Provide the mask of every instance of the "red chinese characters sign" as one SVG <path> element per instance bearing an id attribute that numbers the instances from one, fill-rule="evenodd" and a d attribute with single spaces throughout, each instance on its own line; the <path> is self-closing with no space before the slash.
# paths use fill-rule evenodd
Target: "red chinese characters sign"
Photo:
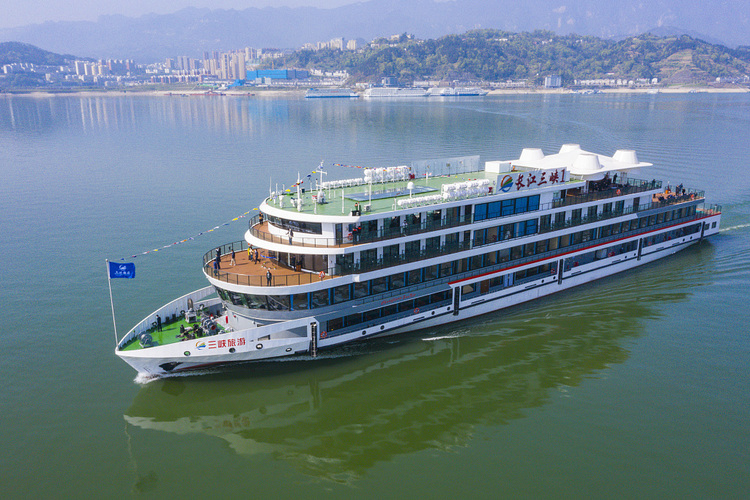
<path id="1" fill-rule="evenodd" d="M 512 182 L 508 182 L 508 179 L 503 179 L 501 185 L 506 187 L 498 190 L 504 192 L 509 191 L 508 187 L 513 186 L 516 191 L 553 185 L 565 182 L 565 168 L 558 168 L 560 169 L 524 172 L 513 174 L 515 178 Z"/>

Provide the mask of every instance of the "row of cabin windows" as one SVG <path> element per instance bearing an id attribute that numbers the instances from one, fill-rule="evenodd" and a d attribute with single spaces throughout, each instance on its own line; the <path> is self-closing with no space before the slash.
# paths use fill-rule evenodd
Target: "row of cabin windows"
<path id="1" fill-rule="evenodd" d="M 477 204 L 475 207 L 474 221 L 478 221 L 539 210 L 540 195 L 533 195 L 535 196 L 522 197 L 487 203 Z"/>
<path id="2" fill-rule="evenodd" d="M 436 308 L 451 303 L 451 291 L 442 291 L 414 299 L 403 301 L 363 312 L 352 314 L 342 317 L 326 321 L 325 336 L 332 337 L 346 333 L 354 329 L 363 328 L 382 322 L 383 319 L 388 320 L 396 319 L 397 315 L 404 315 L 413 314 L 418 309 L 422 311 Z"/>
<path id="3" fill-rule="evenodd" d="M 666 232 L 644 238 L 643 246 L 646 247 L 665 242 L 677 238 L 694 234 L 701 231 L 702 223 L 690 226 L 676 229 Z"/>
<path id="4" fill-rule="evenodd" d="M 322 224 L 320 223 L 285 219 L 267 214 L 263 214 L 267 219 L 270 224 L 285 230 L 291 230 L 295 232 L 311 234 L 322 234 Z"/>
<path id="5" fill-rule="evenodd" d="M 364 282 L 344 285 L 308 293 L 289 295 L 254 295 L 218 290 L 222 299 L 250 309 L 259 309 L 275 311 L 302 310 L 325 307 L 422 283 L 472 270 L 476 270 L 502 263 L 546 253 L 613 235 L 644 228 L 696 214 L 696 207 L 692 206 L 629 221 L 621 222 L 555 237 L 474 256 L 372 279 Z"/>

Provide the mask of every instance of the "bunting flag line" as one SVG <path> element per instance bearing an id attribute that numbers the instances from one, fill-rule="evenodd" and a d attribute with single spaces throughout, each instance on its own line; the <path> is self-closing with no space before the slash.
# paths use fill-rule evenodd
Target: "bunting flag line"
<path id="1" fill-rule="evenodd" d="M 156 248 L 142 252 L 138 254 L 134 254 L 128 257 L 123 257 L 119 260 L 123 261 L 127 258 L 136 258 L 141 255 L 145 255 L 172 247 L 193 240 L 198 237 L 212 232 L 219 229 L 224 226 L 227 226 L 231 223 L 243 218 L 247 217 L 250 211 L 248 211 L 224 223 L 190 237 Z M 258 210 L 256 208 L 252 210 Z"/>

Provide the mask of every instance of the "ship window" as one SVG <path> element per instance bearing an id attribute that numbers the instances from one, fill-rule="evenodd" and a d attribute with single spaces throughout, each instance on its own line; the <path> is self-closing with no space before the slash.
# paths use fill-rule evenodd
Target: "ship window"
<path id="1" fill-rule="evenodd" d="M 498 250 L 498 256 L 499 262 L 505 262 L 509 261 L 510 251 L 509 249 Z"/>
<path id="2" fill-rule="evenodd" d="M 530 196 L 528 199 L 528 211 L 534 211 L 539 209 L 539 204 L 540 198 L 539 194 L 534 196 Z"/>
<path id="3" fill-rule="evenodd" d="M 460 259 L 455 261 L 454 262 L 454 266 L 455 274 L 461 273 L 466 271 L 468 270 L 467 265 L 467 259 Z"/>
<path id="4" fill-rule="evenodd" d="M 371 286 L 372 294 L 375 295 L 387 291 L 387 283 L 388 277 L 380 277 L 378 278 L 374 278 L 371 282 Z"/>
<path id="5" fill-rule="evenodd" d="M 587 218 L 590 220 L 595 220 L 597 216 L 597 206 L 590 206 L 589 208 L 588 206 L 588 211 Z"/>
<path id="6" fill-rule="evenodd" d="M 377 249 L 371 249 L 360 252 L 360 267 L 363 269 L 371 269 L 377 265 Z"/>
<path id="7" fill-rule="evenodd" d="M 404 312 L 413 310 L 413 300 L 408 300 L 410 301 L 405 301 L 398 304 L 398 312 Z"/>
<path id="8" fill-rule="evenodd" d="M 438 278 L 438 266 L 436 265 L 432 265 L 434 266 L 429 266 L 424 268 L 424 281 L 430 281 Z"/>
<path id="9" fill-rule="evenodd" d="M 415 269 L 417 270 L 412 270 L 408 271 L 408 285 L 419 284 L 422 280 L 421 271 L 423 270 L 419 269 Z"/>
<path id="10" fill-rule="evenodd" d="M 504 240 L 510 239 L 514 237 L 515 225 L 513 224 L 507 224 L 500 227 L 500 231 Z"/>
<path id="11" fill-rule="evenodd" d="M 514 212 L 514 204 L 515 206 L 514 200 L 510 199 L 512 200 L 503 200 L 502 203 L 502 215 L 505 216 L 512 215 Z"/>
<path id="12" fill-rule="evenodd" d="M 354 283 L 354 298 L 356 299 L 365 297 L 369 295 L 369 281 L 366 282 Z"/>
<path id="13" fill-rule="evenodd" d="M 351 291 L 350 289 L 350 285 L 342 285 L 334 288 L 333 291 L 334 299 L 334 303 L 336 304 L 350 300 L 350 295 Z"/>
<path id="14" fill-rule="evenodd" d="M 375 309 L 373 310 L 367 311 L 364 313 L 364 317 L 365 321 L 372 321 L 377 319 L 380 318 L 381 309 Z"/>
<path id="15" fill-rule="evenodd" d="M 245 304 L 242 294 L 230 291 L 227 292 L 227 293 L 232 303 L 232 304 L 237 305 L 244 306 Z"/>
<path id="16" fill-rule="evenodd" d="M 485 244 L 485 240 L 486 230 L 476 230 L 474 233 L 474 246 L 480 246 Z"/>
<path id="17" fill-rule="evenodd" d="M 548 245 L 548 249 L 551 251 L 555 250 L 559 248 L 559 238 L 552 238 L 548 240 L 549 244 Z"/>
<path id="18" fill-rule="evenodd" d="M 467 221 L 471 221 L 472 209 L 472 205 L 466 205 L 464 208 L 464 220 Z"/>
<path id="19" fill-rule="evenodd" d="M 497 263 L 497 251 L 496 251 L 485 254 L 485 266 L 489 266 L 493 265 Z"/>
<path id="20" fill-rule="evenodd" d="M 398 262 L 400 254 L 399 251 L 399 245 L 397 244 L 383 247 L 383 260 L 386 265 L 394 264 Z"/>
<path id="21" fill-rule="evenodd" d="M 389 290 L 393 290 L 401 288 L 405 286 L 404 273 L 398 273 L 390 276 Z"/>
<path id="22" fill-rule="evenodd" d="M 551 214 L 547 214 L 549 215 L 544 215 L 540 217 L 540 224 L 541 230 L 546 230 L 550 228 L 551 224 Z"/>
<path id="23" fill-rule="evenodd" d="M 479 269 L 483 267 L 483 255 L 476 255 L 470 258 L 471 264 L 471 268 L 472 270 L 477 269 Z"/>
<path id="24" fill-rule="evenodd" d="M 502 202 L 496 201 L 498 202 L 489 203 L 487 209 L 487 218 L 491 219 L 499 217 L 502 213 Z"/>
<path id="25" fill-rule="evenodd" d="M 359 313 L 357 314 L 353 314 L 345 317 L 345 323 L 347 327 L 355 325 L 362 323 L 362 315 L 363 314 Z"/>
<path id="26" fill-rule="evenodd" d="M 440 264 L 440 276 L 442 277 L 449 276 L 453 274 L 454 274 L 453 266 L 453 262 L 444 262 Z"/>
<path id="27" fill-rule="evenodd" d="M 430 297 L 431 296 L 427 295 L 425 296 L 421 296 L 414 300 L 414 307 L 417 308 L 426 307 L 430 302 Z"/>
<path id="28" fill-rule="evenodd" d="M 574 245 L 582 242 L 582 232 L 577 232 L 572 235 L 572 239 L 571 244 Z"/>
<path id="29" fill-rule="evenodd" d="M 489 281 L 490 289 L 502 288 L 503 284 L 503 276 L 498 276 L 491 278 Z"/>
<path id="30" fill-rule="evenodd" d="M 410 241 L 405 243 L 405 249 L 406 255 L 411 258 L 415 258 L 419 256 L 421 252 L 420 241 L 416 240 L 417 241 Z"/>
<path id="31" fill-rule="evenodd" d="M 334 331 L 342 328 L 344 324 L 343 319 L 344 318 L 338 318 L 330 320 L 327 323 L 327 328 L 328 332 Z"/>
<path id="32" fill-rule="evenodd" d="M 266 301 L 265 296 L 259 295 L 249 295 L 249 294 L 245 296 L 247 303 L 248 308 L 253 309 L 263 309 L 263 310 L 267 309 L 267 305 Z"/>
<path id="33" fill-rule="evenodd" d="M 328 289 L 320 290 L 312 292 L 311 293 L 312 308 L 317 308 L 324 307 L 329 305 L 329 296 Z"/>
<path id="34" fill-rule="evenodd" d="M 541 254 L 547 252 L 548 248 L 548 240 L 542 240 L 537 242 L 536 251 L 537 254 Z"/>
<path id="35" fill-rule="evenodd" d="M 513 260 L 521 258 L 523 254 L 523 245 L 518 246 L 514 247 L 511 250 L 511 260 Z"/>
<path id="36" fill-rule="evenodd" d="M 580 221 L 582 217 L 582 209 L 578 208 L 580 209 L 576 209 L 572 210 L 572 212 L 571 219 L 574 221 Z"/>
<path id="37" fill-rule="evenodd" d="M 303 293 L 301 294 L 297 294 L 293 295 L 293 300 L 292 302 L 294 310 L 307 310 L 309 306 L 308 299 L 308 293 Z"/>
<path id="38" fill-rule="evenodd" d="M 620 200 L 615 203 L 615 212 L 619 214 L 623 213 L 624 211 L 624 200 Z"/>
<path id="39" fill-rule="evenodd" d="M 498 234 L 499 228 L 497 227 L 492 227 L 487 229 L 486 234 L 486 243 L 493 243 L 497 241 L 498 239 Z"/>
<path id="40" fill-rule="evenodd" d="M 555 212 L 555 217 L 554 221 L 556 226 L 559 226 L 565 223 L 565 212 L 557 212 L 556 214 Z"/>
<path id="41" fill-rule="evenodd" d="M 535 251 L 535 243 L 528 243 L 524 245 L 524 256 L 530 256 L 534 255 Z"/>
<path id="42" fill-rule="evenodd" d="M 515 212 L 516 214 L 526 212 L 527 210 L 528 203 L 528 199 L 525 197 L 521 198 L 517 198 L 515 201 Z"/>
<path id="43" fill-rule="evenodd" d="M 467 296 L 469 296 L 475 293 L 477 289 L 477 284 L 475 283 L 471 283 L 473 284 L 464 285 L 461 290 L 462 299 L 463 298 L 470 298 Z"/>
<path id="44" fill-rule="evenodd" d="M 440 236 L 436 237 L 428 238 L 425 243 L 425 249 L 429 251 L 436 251 L 440 250 Z"/>
<path id="45" fill-rule="evenodd" d="M 603 204 L 602 208 L 602 212 L 605 214 L 607 214 L 611 213 L 612 209 L 612 202 Z"/>
<path id="46" fill-rule="evenodd" d="M 397 304 L 393 304 L 382 308 L 382 317 L 385 317 L 393 315 L 398 313 L 398 306 Z"/>
<path id="47" fill-rule="evenodd" d="M 288 311 L 290 307 L 290 297 L 287 295 L 268 295 L 267 298 L 268 310 L 275 311 Z"/>
<path id="48" fill-rule="evenodd" d="M 484 203 L 486 204 L 480 204 L 476 205 L 475 212 L 475 221 L 479 221 L 484 220 L 488 218 L 488 204 Z"/>

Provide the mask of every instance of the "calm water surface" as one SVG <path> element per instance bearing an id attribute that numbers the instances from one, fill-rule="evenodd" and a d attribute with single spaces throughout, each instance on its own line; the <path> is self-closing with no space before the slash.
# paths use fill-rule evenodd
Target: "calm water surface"
<path id="1" fill-rule="evenodd" d="M 750 288 L 750 95 L 662 95 L 522 96 L 451 101 L 379 102 L 241 98 L 61 97 L 52 98 L 0 97 L 0 251 L 0 297 L 4 315 L 0 338 L 2 491 L 5 498 L 167 498 L 217 494 L 231 497 L 436 498 L 516 496 L 671 497 L 738 497 L 750 490 L 749 366 L 747 299 Z M 204 285 L 200 267 L 202 253 L 219 244 L 241 239 L 246 219 L 220 225 L 257 206 L 271 182 L 288 185 L 321 162 L 385 167 L 426 158 L 480 154 L 484 160 L 517 157 L 523 147 L 540 147 L 550 154 L 569 141 L 602 153 L 630 147 L 656 168 L 642 175 L 706 190 L 709 202 L 723 205 L 722 234 L 663 261 L 533 303 L 458 324 L 326 353 L 318 360 L 282 361 L 217 374 L 136 384 L 133 371 L 116 357 L 104 261 L 153 250 L 219 226 L 216 231 L 135 259 L 138 278 L 112 282 L 119 334 L 164 302 Z M 341 169 L 336 176 L 355 176 L 357 171 Z"/>

